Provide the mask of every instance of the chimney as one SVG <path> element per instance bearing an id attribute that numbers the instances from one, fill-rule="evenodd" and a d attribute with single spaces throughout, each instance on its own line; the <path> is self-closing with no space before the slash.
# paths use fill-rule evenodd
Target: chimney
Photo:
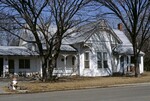
<path id="1" fill-rule="evenodd" d="M 123 27 L 122 23 L 119 23 L 118 25 L 118 29 L 121 31 L 123 31 Z"/>

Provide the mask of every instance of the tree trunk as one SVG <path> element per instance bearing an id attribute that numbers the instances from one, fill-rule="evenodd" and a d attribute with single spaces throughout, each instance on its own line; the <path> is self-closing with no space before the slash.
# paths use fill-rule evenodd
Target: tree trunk
<path id="1" fill-rule="evenodd" d="M 47 60 L 45 58 L 42 65 L 42 81 L 45 82 L 47 81 Z"/>
<path id="2" fill-rule="evenodd" d="M 136 55 L 135 54 L 134 59 L 135 71 L 135 77 L 139 77 L 140 73 L 139 75 L 139 69 L 138 56 Z"/>
<path id="3" fill-rule="evenodd" d="M 53 75 L 54 65 L 55 61 L 53 60 L 52 59 L 48 61 L 50 62 L 47 64 L 49 64 L 48 67 L 48 71 L 49 75 L 48 73 L 48 79 L 51 81 L 55 80 L 53 79 Z M 54 63 L 53 62 L 54 61 Z"/>
<path id="4" fill-rule="evenodd" d="M 135 65 L 135 77 L 139 77 L 140 75 L 139 71 L 139 67 L 138 60 Z"/>
<path id="5" fill-rule="evenodd" d="M 45 66 L 43 69 L 43 76 L 42 81 L 45 82 L 47 81 L 47 77 L 46 68 Z"/>

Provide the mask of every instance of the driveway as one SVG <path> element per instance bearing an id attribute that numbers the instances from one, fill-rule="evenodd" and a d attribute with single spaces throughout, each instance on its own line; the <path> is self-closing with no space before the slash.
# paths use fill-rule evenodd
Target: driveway
<path id="1" fill-rule="evenodd" d="M 0 101 L 150 101 L 150 84 L 142 85 L 138 84 L 140 85 L 128 86 L 121 87 L 103 88 L 98 88 L 92 89 L 78 90 L 62 91 L 50 92 L 44 93 L 28 94 L 24 94 L 6 95 L 0 95 Z"/>

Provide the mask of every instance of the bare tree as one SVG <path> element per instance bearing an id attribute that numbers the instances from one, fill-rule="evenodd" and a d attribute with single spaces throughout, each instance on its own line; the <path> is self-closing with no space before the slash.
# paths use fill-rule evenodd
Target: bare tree
<path id="1" fill-rule="evenodd" d="M 28 40 L 13 33 L 5 28 L 1 26 L 3 29 L 18 37 L 24 41 L 31 43 L 33 43 L 37 45 L 39 54 L 42 58 L 43 66 L 42 64 L 43 76 L 43 81 L 47 79 L 47 77 L 51 78 L 52 79 L 53 70 L 60 51 L 60 47 L 62 43 L 62 39 L 73 32 L 75 31 L 67 31 L 70 29 L 82 25 L 81 23 L 84 23 L 89 17 L 84 15 L 87 4 L 92 0 L 1 0 L 0 3 L 1 10 L 3 10 L 11 15 L 18 27 L 20 30 L 20 28 L 28 30 L 31 33 L 35 40 Z M 55 31 L 50 31 L 50 27 L 54 27 Z M 43 47 L 43 43 L 45 48 L 46 46 L 46 52 Z M 48 69 L 48 74 L 49 76 L 47 76 L 47 71 Z M 41 38 L 42 35 L 42 40 Z"/>
<path id="2" fill-rule="evenodd" d="M 144 44 L 150 37 L 150 13 L 149 15 L 150 7 L 150 1 L 148 0 L 95 0 L 107 8 L 111 11 L 109 14 L 112 14 L 116 16 L 121 20 L 125 27 L 131 39 L 131 42 L 133 46 L 134 59 L 135 69 L 136 69 L 135 76 L 138 76 L 139 74 L 138 57 L 141 50 Z"/>
<path id="3" fill-rule="evenodd" d="M 0 27 L 0 42 L 2 46 L 6 45 L 5 46 L 13 45 L 17 45 L 18 42 L 17 41 L 18 39 L 14 36 L 8 32 L 4 30 Z M 6 16 L 8 15 L 3 12 L 0 12 L 0 26 L 1 26 L 8 29 L 9 30 L 15 27 L 13 23 L 13 21 L 10 17 Z M 17 33 L 17 31 L 15 30 L 13 30 L 13 33 Z"/>

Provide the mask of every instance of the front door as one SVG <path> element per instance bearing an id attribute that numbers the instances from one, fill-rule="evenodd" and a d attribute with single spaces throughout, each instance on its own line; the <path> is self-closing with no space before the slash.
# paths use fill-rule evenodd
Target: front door
<path id="1" fill-rule="evenodd" d="M 14 60 L 13 59 L 9 59 L 8 63 L 9 67 L 9 72 L 10 74 L 14 74 Z"/>
<path id="2" fill-rule="evenodd" d="M 0 58 L 0 78 L 3 74 L 3 58 Z"/>

